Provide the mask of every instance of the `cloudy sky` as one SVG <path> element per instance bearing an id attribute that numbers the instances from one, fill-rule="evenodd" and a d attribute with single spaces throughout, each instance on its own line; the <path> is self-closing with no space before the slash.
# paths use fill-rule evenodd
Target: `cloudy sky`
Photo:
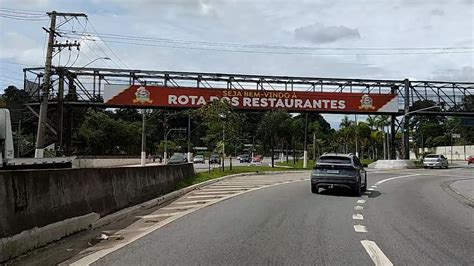
<path id="1" fill-rule="evenodd" d="M 143 69 L 281 75 L 293 75 L 327 77 L 435 80 L 474 81 L 474 0 L 331 0 L 127 0 L 78 0 L 74 1 L 44 0 L 0 0 L 0 88 L 13 84 L 20 86 L 22 77 L 21 69 L 26 66 L 39 66 L 44 64 L 44 51 L 46 35 L 42 28 L 48 25 L 47 17 L 41 17 L 41 12 L 54 10 L 64 12 L 82 12 L 88 14 L 89 22 L 79 19 L 65 25 L 61 29 L 82 34 L 84 25 L 87 32 L 93 32 L 93 27 L 98 33 L 141 36 L 137 39 L 115 38 L 106 40 L 108 47 L 93 36 L 82 39 L 82 48 L 74 66 L 81 66 L 98 57 L 107 56 L 113 60 L 99 60 L 90 65 L 97 67 L 125 67 Z M 61 64 L 75 62 L 77 51 L 61 53 Z M 326 116 L 333 126 L 337 126 L 341 116 Z"/>

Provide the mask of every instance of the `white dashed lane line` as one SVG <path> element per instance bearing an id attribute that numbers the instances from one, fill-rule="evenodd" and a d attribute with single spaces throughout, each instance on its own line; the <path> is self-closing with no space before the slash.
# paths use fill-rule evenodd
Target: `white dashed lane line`
<path id="1" fill-rule="evenodd" d="M 361 214 L 353 214 L 352 219 L 355 220 L 363 220 L 363 215 Z"/>
<path id="2" fill-rule="evenodd" d="M 357 203 L 359 204 L 363 204 L 367 201 L 365 200 L 357 200 Z"/>
<path id="3" fill-rule="evenodd" d="M 364 207 L 362 206 L 356 206 L 355 205 L 354 210 L 360 211 L 364 209 Z"/>
<path id="4" fill-rule="evenodd" d="M 361 243 L 372 260 L 376 266 L 388 266 L 393 265 L 391 262 L 385 255 L 375 242 L 367 240 L 362 240 Z"/>
<path id="5" fill-rule="evenodd" d="M 363 225 L 357 224 L 358 225 L 354 225 L 354 228 L 355 232 L 362 233 L 367 233 L 368 231 L 367 232 L 367 227 Z"/>

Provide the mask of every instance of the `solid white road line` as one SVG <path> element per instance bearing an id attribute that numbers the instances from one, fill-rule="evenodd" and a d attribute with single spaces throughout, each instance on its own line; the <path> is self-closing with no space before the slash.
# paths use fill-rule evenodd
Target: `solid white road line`
<path id="1" fill-rule="evenodd" d="M 363 233 L 367 233 L 368 231 L 367 232 L 367 227 L 363 225 L 354 225 L 354 228 L 355 232 Z"/>
<path id="2" fill-rule="evenodd" d="M 390 181 L 398 179 L 410 177 L 422 175 L 420 174 L 411 174 L 409 175 L 399 176 L 385 179 L 377 182 L 376 181 L 375 185 L 379 185 L 384 183 Z"/>
<path id="3" fill-rule="evenodd" d="M 176 215 L 181 213 L 183 212 L 169 212 L 171 213 L 158 214 L 148 215 L 140 216 L 136 216 L 137 218 L 146 219 L 153 219 L 157 218 L 168 217 Z"/>
<path id="4" fill-rule="evenodd" d="M 393 265 L 392 263 L 385 255 L 375 242 L 367 240 L 362 240 L 361 243 L 372 260 L 376 266 L 389 266 Z"/>
<path id="5" fill-rule="evenodd" d="M 222 195 L 205 195 L 189 196 L 184 197 L 187 198 L 192 199 L 207 198 L 221 198 L 227 195 L 223 194 L 220 194 Z"/>
<path id="6" fill-rule="evenodd" d="M 203 205 L 201 204 L 196 204 L 192 205 L 181 205 L 179 206 L 165 207 L 159 209 L 163 210 L 185 210 L 197 207 Z"/>
<path id="7" fill-rule="evenodd" d="M 353 214 L 352 219 L 357 220 L 363 220 L 363 215 L 361 214 Z"/>
<path id="8" fill-rule="evenodd" d="M 248 190 L 248 188 L 219 188 L 209 187 L 211 188 L 207 188 L 199 190 L 200 191 L 210 191 L 208 192 L 215 191 L 237 191 Z"/>
<path id="9" fill-rule="evenodd" d="M 235 191 L 210 191 L 212 192 L 205 191 L 199 192 L 194 192 L 193 195 L 223 195 L 234 194 L 243 191 L 237 191 L 233 190 Z"/>
<path id="10" fill-rule="evenodd" d="M 365 200 L 357 200 L 357 203 L 359 204 L 363 204 L 367 201 Z"/>
<path id="11" fill-rule="evenodd" d="M 355 205 L 354 210 L 358 210 L 359 211 L 364 209 L 363 206 L 356 206 Z"/>
<path id="12" fill-rule="evenodd" d="M 187 201 L 181 201 L 173 202 L 173 205 L 181 204 L 185 205 L 186 204 L 204 204 L 211 201 L 214 201 L 214 199 L 210 199 L 208 200 L 203 200 Z"/>

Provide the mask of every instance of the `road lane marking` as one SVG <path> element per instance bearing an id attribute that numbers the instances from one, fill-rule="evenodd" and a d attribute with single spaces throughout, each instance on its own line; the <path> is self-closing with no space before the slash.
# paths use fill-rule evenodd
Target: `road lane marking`
<path id="1" fill-rule="evenodd" d="M 362 240 L 361 243 L 372 260 L 376 266 L 389 266 L 393 265 L 391 262 L 385 255 L 375 242 L 367 240 Z"/>
<path id="2" fill-rule="evenodd" d="M 248 188 L 244 188 L 240 187 L 241 188 L 209 188 L 198 190 L 201 191 L 215 192 L 222 191 L 237 191 L 248 190 Z"/>
<path id="3" fill-rule="evenodd" d="M 140 216 L 136 216 L 136 218 L 147 219 L 153 219 L 157 218 L 168 217 L 176 215 L 181 213 L 183 212 L 171 212 L 169 213 L 158 214 L 148 215 Z"/>
<path id="4" fill-rule="evenodd" d="M 225 195 L 214 197 L 216 200 L 211 201 L 205 204 L 201 205 L 194 209 L 190 209 L 182 212 L 163 214 L 153 215 L 146 215 L 151 218 L 166 215 L 170 217 L 153 225 L 149 227 L 144 230 L 140 230 L 139 234 L 133 236 L 109 248 L 101 250 L 94 250 L 86 256 L 78 259 L 69 265 L 78 266 L 89 265 L 95 262 L 101 258 L 106 256 L 111 253 L 149 234 L 156 230 L 185 216 L 196 211 L 218 203 L 224 200 L 250 192 L 258 190 L 272 187 L 277 186 L 284 184 L 294 183 L 304 181 L 310 181 L 310 178 L 307 178 L 303 180 L 289 181 L 283 181 L 282 183 L 272 184 L 256 188 L 252 190 L 243 191 L 236 194 Z M 210 198 L 214 196 L 184 196 L 181 198 Z M 140 215 L 135 217 L 140 218 Z M 120 234 L 120 231 L 116 232 Z"/>
<path id="5" fill-rule="evenodd" d="M 354 228 L 355 232 L 362 233 L 367 233 L 368 231 L 367 232 L 367 227 L 363 225 L 361 225 L 357 224 L 359 225 L 354 225 Z"/>
<path id="6" fill-rule="evenodd" d="M 357 220 L 363 220 L 363 215 L 361 214 L 353 214 L 352 219 Z"/>
<path id="7" fill-rule="evenodd" d="M 372 185 L 371 188 L 377 188 L 377 185 Z"/>
<path id="8" fill-rule="evenodd" d="M 192 199 L 207 198 L 221 198 L 227 195 L 233 195 L 231 194 L 222 194 L 220 195 L 205 195 L 189 196 L 184 197 L 187 198 Z"/>
<path id="9" fill-rule="evenodd" d="M 195 204 L 193 205 L 175 206 L 169 207 L 165 207 L 159 209 L 163 210 L 185 210 L 197 207 L 203 205 L 201 204 Z"/>
<path id="10" fill-rule="evenodd" d="M 196 195 L 223 195 L 234 194 L 242 191 L 237 191 L 233 190 L 235 191 L 215 191 L 207 192 L 209 191 L 195 192 L 192 194 Z"/>
<path id="11" fill-rule="evenodd" d="M 409 174 L 411 175 L 406 175 L 394 177 L 389 178 L 376 182 L 375 185 L 379 185 L 384 183 L 390 181 L 398 179 L 410 177 L 422 175 L 420 174 Z"/>
<path id="12" fill-rule="evenodd" d="M 365 200 L 357 200 L 357 203 L 359 204 L 363 204 L 367 201 Z"/>
<path id="13" fill-rule="evenodd" d="M 356 206 L 355 205 L 354 210 L 356 210 L 360 211 L 364 209 L 363 206 Z"/>
<path id="14" fill-rule="evenodd" d="M 216 199 L 211 199 L 207 200 L 203 200 L 187 201 L 180 201 L 174 202 L 172 203 L 173 205 L 184 204 L 182 205 L 189 204 L 204 204 L 211 201 L 213 201 Z"/>
<path id="15" fill-rule="evenodd" d="M 371 187 L 366 189 L 369 191 L 374 191 L 375 189 Z"/>

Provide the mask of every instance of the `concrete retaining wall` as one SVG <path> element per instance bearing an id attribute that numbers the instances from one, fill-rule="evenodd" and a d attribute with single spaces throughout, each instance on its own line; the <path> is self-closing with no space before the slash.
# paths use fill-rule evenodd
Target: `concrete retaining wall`
<path id="1" fill-rule="evenodd" d="M 451 150 L 451 146 L 442 146 L 434 148 L 425 148 L 425 152 L 427 152 L 435 154 L 442 154 L 451 161 L 451 153 L 452 155 L 452 159 L 454 160 L 458 160 L 462 161 L 466 160 L 468 156 L 474 156 L 474 145 L 467 145 L 463 146 L 453 146 Z M 416 157 L 415 155 L 412 151 L 410 154 L 410 158 L 414 160 Z M 422 150 L 420 147 L 419 151 L 422 152 Z"/>
<path id="2" fill-rule="evenodd" d="M 85 169 L 67 169 L 28 171 L 0 171 L 0 243 L 4 244 L 6 239 L 21 233 L 25 235 L 25 230 L 35 231 L 39 228 L 68 219 L 95 213 L 101 217 L 119 210 L 157 197 L 173 191 L 179 181 L 192 176 L 194 172 L 192 164 L 174 165 L 139 167 L 128 167 Z M 5 254 L 1 254 L 0 261 L 5 260 Z"/>
<path id="3" fill-rule="evenodd" d="M 73 168 L 94 168 L 111 167 L 118 166 L 133 165 L 140 164 L 140 158 L 138 157 L 101 157 L 78 157 L 73 162 Z"/>

